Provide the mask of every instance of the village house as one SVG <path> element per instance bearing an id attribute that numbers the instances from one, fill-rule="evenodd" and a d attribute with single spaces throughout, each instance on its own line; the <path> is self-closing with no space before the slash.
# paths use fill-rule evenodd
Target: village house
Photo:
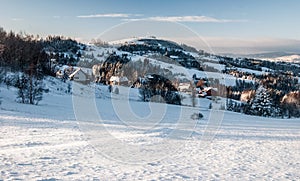
<path id="1" fill-rule="evenodd" d="M 80 68 L 79 68 L 75 71 L 70 75 L 69 74 L 69 79 L 72 80 L 82 83 L 87 83 L 89 80 L 89 76 Z"/>
<path id="2" fill-rule="evenodd" d="M 182 92 L 187 92 L 192 90 L 192 86 L 190 82 L 185 82 L 187 83 L 179 83 L 178 90 Z"/>
<path id="3" fill-rule="evenodd" d="M 129 82 L 127 77 L 123 76 L 119 77 L 120 76 L 111 76 L 109 80 L 111 85 L 119 85 L 128 86 Z"/>
<path id="4" fill-rule="evenodd" d="M 206 87 L 204 88 L 198 92 L 198 97 L 203 97 L 203 98 L 205 97 L 210 99 L 213 97 L 211 96 L 216 96 L 218 92 L 218 89 L 216 88 L 210 87 Z"/>

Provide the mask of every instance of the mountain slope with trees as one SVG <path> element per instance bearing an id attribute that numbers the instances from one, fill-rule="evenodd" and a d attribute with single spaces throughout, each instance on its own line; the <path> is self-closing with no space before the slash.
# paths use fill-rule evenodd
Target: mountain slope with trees
<path id="1" fill-rule="evenodd" d="M 102 71 L 102 83 L 108 83 L 111 76 L 126 76 L 131 83 L 130 87 L 142 83 L 141 80 L 150 82 L 152 86 L 163 87 L 161 90 L 165 89 L 166 82 L 170 81 L 174 90 L 178 90 L 179 83 L 195 82 L 194 87 L 203 88 L 196 83 L 205 82 L 203 85 L 214 88 L 218 91 L 216 96 L 222 97 L 228 99 L 226 105 L 228 109 L 238 112 L 250 113 L 254 115 L 265 116 L 273 116 L 288 117 L 299 116 L 299 103 L 289 101 L 293 95 L 295 97 L 299 96 L 300 84 L 299 86 L 300 65 L 295 63 L 281 62 L 271 62 L 264 60 L 245 58 L 234 58 L 225 56 L 215 55 L 184 45 L 180 45 L 174 42 L 167 40 L 162 40 L 154 38 L 141 38 L 115 46 L 105 43 L 93 45 L 86 45 L 62 36 L 50 36 L 43 38 L 22 33 L 7 32 L 0 28 L 0 60 L 1 74 L 0 78 L 7 86 L 16 86 L 19 90 L 17 101 L 24 103 L 36 104 L 41 100 L 44 91 L 43 80 L 43 76 L 54 76 L 61 67 L 65 66 L 69 66 L 69 75 L 73 72 L 78 65 L 85 66 L 85 68 L 90 69 L 96 64 L 103 65 L 98 68 Z M 255 104 L 262 101 L 256 101 L 260 88 L 258 87 L 263 87 L 268 93 L 267 99 L 270 101 L 271 109 L 271 113 L 255 111 L 255 107 L 263 105 L 257 105 Z M 145 76 L 157 73 L 167 80 L 162 84 L 153 83 Z M 210 73 L 224 77 L 224 74 L 236 79 L 232 84 L 224 83 L 220 78 L 208 77 Z M 256 96 L 252 96 L 245 102 L 239 101 L 246 91 L 254 91 Z M 184 73 L 183 70 L 189 73 L 193 73 L 195 77 Z M 7 76 L 8 73 L 14 73 L 14 76 Z M 144 87 L 150 87 L 146 83 Z M 175 101 L 178 105 L 180 101 Z M 67 79 L 68 75 L 63 77 Z"/>

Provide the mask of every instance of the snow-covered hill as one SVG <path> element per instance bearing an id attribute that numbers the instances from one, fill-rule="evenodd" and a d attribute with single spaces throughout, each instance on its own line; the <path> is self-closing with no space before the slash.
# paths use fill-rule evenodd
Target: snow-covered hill
<path id="1" fill-rule="evenodd" d="M 110 180 L 118 179 L 170 180 L 230 180 L 234 179 L 251 180 L 277 179 L 284 180 L 299 180 L 300 158 L 299 150 L 300 138 L 300 123 L 299 119 L 284 120 L 255 117 L 214 109 L 207 109 L 208 99 L 198 99 L 200 108 L 184 107 L 154 103 L 152 104 L 141 102 L 137 99 L 135 89 L 120 87 L 120 94 L 111 96 L 106 86 L 96 87 L 97 93 L 94 100 L 93 87 L 84 87 L 80 85 L 73 85 L 79 87 L 73 96 L 49 87 L 50 91 L 38 106 L 19 104 L 14 101 L 16 90 L 1 87 L 2 102 L 0 112 L 0 162 L 0 180 L 12 180 L 16 179 L 35 180 Z M 74 113 L 75 108 L 88 118 L 95 104 L 102 120 L 87 121 Z M 131 108 L 130 116 L 123 117 L 122 107 L 124 103 Z M 192 119 L 191 115 L 200 112 L 205 116 L 199 120 Z M 153 111 L 157 109 L 164 110 L 160 117 Z M 88 106 L 84 105 L 86 101 L 95 103 Z M 82 100 L 80 104 L 74 104 L 74 100 Z M 178 121 L 181 114 L 183 122 Z M 61 83 L 52 80 L 53 84 Z M 62 86 L 67 85 L 61 82 Z"/>
<path id="2" fill-rule="evenodd" d="M 144 62 L 145 59 L 149 60 L 152 65 L 158 66 L 162 69 L 172 72 L 172 76 L 179 79 L 192 80 L 192 76 L 195 74 L 198 78 L 207 78 L 220 79 L 220 83 L 226 85 L 231 86 L 235 85 L 237 79 L 243 80 L 241 78 L 237 78 L 231 75 L 220 73 L 225 69 L 225 65 L 219 64 L 219 58 L 214 55 L 200 55 L 199 52 L 191 52 L 183 50 L 177 43 L 168 40 L 164 40 L 158 39 L 151 37 L 145 38 L 132 38 L 126 39 L 110 42 L 111 47 L 101 47 L 93 45 L 87 45 L 86 49 L 83 54 L 84 55 L 81 59 L 82 62 L 91 62 L 96 59 L 99 62 L 104 62 L 111 54 L 115 54 L 119 56 L 126 54 L 129 59 L 134 62 L 139 61 Z M 173 58 L 172 63 L 162 61 L 161 58 L 154 58 L 153 55 L 157 52 L 147 52 L 142 54 L 138 52 L 134 53 L 119 50 L 118 47 L 125 45 L 145 45 L 156 46 L 162 49 L 168 49 L 178 51 L 182 51 L 185 55 L 190 55 L 196 59 L 200 62 L 203 61 L 203 64 L 219 71 L 218 72 L 204 71 L 200 71 L 196 69 L 188 69 L 184 67 L 176 62 L 176 58 L 172 57 Z M 260 72 L 249 69 L 243 69 L 244 72 L 254 73 L 261 74 L 265 71 Z M 254 82 L 251 80 L 245 80 L 249 82 Z"/>
<path id="3" fill-rule="evenodd" d="M 161 103 L 147 102 L 142 102 L 138 89 L 120 86 L 113 86 L 113 92 L 118 88 L 118 94 L 108 92 L 108 86 L 92 83 L 85 85 L 67 80 L 66 82 L 52 77 L 45 77 L 44 82 L 48 92 L 44 94 L 43 99 L 38 105 L 29 105 L 16 103 L 17 89 L 0 83 L 0 180 L 160 180 L 300 180 L 300 154 L 299 150 L 300 140 L 300 118 L 288 119 L 265 118 L 226 111 L 224 109 L 226 99 L 220 97 L 213 100 L 198 98 L 193 99 L 190 93 L 180 93 L 182 106 Z M 248 83 L 256 82 L 249 75 L 259 76 L 273 70 L 266 67 L 259 67 L 261 62 L 253 60 L 248 62 L 244 59 L 235 59 L 199 52 L 185 50 L 174 42 L 152 38 L 145 38 L 114 42 L 117 45 L 102 47 L 91 45 L 86 46 L 79 63 L 83 65 L 88 65 L 85 71 L 92 70 L 88 66 L 106 61 L 110 55 L 119 56 L 126 56 L 133 63 L 141 62 L 139 68 L 150 65 L 161 68 L 156 73 L 162 74 L 167 72 L 171 78 L 191 80 L 194 75 L 198 78 L 212 78 L 227 86 L 235 86 L 238 79 Z M 153 46 L 146 51 L 125 51 L 118 48 L 125 44 Z M 206 70 L 179 65 L 177 61 L 184 61 L 188 63 L 195 61 L 201 62 L 201 66 L 206 66 Z M 223 74 L 224 70 L 230 70 L 232 74 Z M 238 73 L 247 75 L 237 78 Z"/>
<path id="4" fill-rule="evenodd" d="M 280 61 L 294 63 L 300 63 L 300 55 L 287 55 L 289 56 L 284 56 L 273 58 L 266 58 L 269 60 L 276 61 Z"/>
<path id="5" fill-rule="evenodd" d="M 277 62 L 280 61 L 292 63 L 299 63 L 300 61 L 300 55 L 296 53 L 278 52 L 266 52 L 268 53 L 250 54 L 245 55 L 241 54 L 224 54 L 224 55 L 232 57 L 244 57 L 260 59 L 265 60 L 273 61 Z"/>

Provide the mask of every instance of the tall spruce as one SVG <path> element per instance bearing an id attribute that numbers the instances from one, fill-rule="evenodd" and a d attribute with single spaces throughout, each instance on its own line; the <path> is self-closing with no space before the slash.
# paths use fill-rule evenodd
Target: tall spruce
<path id="1" fill-rule="evenodd" d="M 250 111 L 251 114 L 261 116 L 268 117 L 272 116 L 273 107 L 272 104 L 272 99 L 270 95 L 270 94 L 266 88 L 261 85 L 260 85 L 257 90 L 254 98 L 251 104 Z"/>

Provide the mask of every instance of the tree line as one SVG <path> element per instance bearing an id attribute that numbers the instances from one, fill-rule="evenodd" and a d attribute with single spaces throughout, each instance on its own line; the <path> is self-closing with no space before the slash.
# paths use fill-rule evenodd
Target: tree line
<path id="1" fill-rule="evenodd" d="M 53 68 L 50 60 L 55 59 L 56 63 L 68 64 L 76 64 L 80 55 L 80 50 L 84 49 L 85 47 L 74 40 L 60 36 L 49 36 L 44 39 L 37 36 L 29 35 L 25 33 L 14 33 L 13 31 L 7 32 L 2 28 L 0 26 L 0 82 L 3 82 L 9 86 L 15 86 L 18 90 L 17 101 L 22 103 L 37 104 L 41 100 L 44 91 L 43 87 L 43 77 L 46 75 L 54 75 Z M 14 73 L 14 77 L 8 77 L 6 73 Z"/>

